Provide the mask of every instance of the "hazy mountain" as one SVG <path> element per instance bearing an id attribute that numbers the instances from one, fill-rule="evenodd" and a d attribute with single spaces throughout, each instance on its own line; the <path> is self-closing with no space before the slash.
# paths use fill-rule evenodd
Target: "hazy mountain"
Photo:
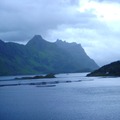
<path id="1" fill-rule="evenodd" d="M 91 59 L 88 57 L 83 49 L 80 44 L 72 43 L 68 43 L 60 41 L 57 41 L 54 43 L 49 42 L 45 40 L 39 35 L 35 35 L 26 45 L 22 45 L 15 43 L 11 43 L 13 42 L 6 43 L 0 40 L 0 75 L 11 75 L 26 74 L 30 74 L 49 73 L 56 73 L 75 72 L 83 72 L 90 71 L 94 70 L 98 68 L 97 64 Z"/>
<path id="2" fill-rule="evenodd" d="M 88 76 L 120 76 L 120 61 L 115 61 L 117 62 L 113 62 L 100 68 L 99 69 L 94 71 L 87 75 Z"/>
<path id="3" fill-rule="evenodd" d="M 57 40 L 56 43 L 58 46 L 66 51 L 68 51 L 66 52 L 72 56 L 72 60 L 77 64 L 80 66 L 83 71 L 91 71 L 97 69 L 98 67 L 95 62 L 95 61 L 90 58 L 85 52 L 81 45 L 82 44 L 78 44 L 74 42 L 72 43 L 68 43 L 64 41 L 64 42 L 61 40 Z"/>

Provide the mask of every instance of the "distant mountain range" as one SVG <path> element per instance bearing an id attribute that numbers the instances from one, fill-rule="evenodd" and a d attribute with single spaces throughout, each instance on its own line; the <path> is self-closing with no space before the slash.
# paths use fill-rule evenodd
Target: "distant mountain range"
<path id="1" fill-rule="evenodd" d="M 79 72 L 85 72 L 92 71 L 98 68 L 98 65 L 92 59 L 88 57 L 81 45 L 76 43 L 69 43 L 58 40 L 56 42 L 52 43 L 45 40 L 39 35 L 35 35 L 26 45 L 23 45 L 11 42 L 2 42 L 4 41 L 0 40 L 0 75 L 12 75 L 31 74 L 50 73 L 60 73 Z"/>
<path id="2" fill-rule="evenodd" d="M 117 62 L 113 62 L 102 67 L 94 71 L 87 75 L 88 76 L 120 76 L 120 61 L 115 61 Z"/>

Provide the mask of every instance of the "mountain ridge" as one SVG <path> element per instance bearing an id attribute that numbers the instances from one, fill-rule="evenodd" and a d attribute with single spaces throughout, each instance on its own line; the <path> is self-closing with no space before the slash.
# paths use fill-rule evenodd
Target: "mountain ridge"
<path id="1" fill-rule="evenodd" d="M 72 49 L 71 45 L 74 45 L 71 43 L 63 43 L 66 47 L 62 48 L 57 42 L 52 43 L 45 40 L 39 35 L 35 35 L 26 45 L 22 45 L 17 43 L 8 42 L 8 43 L 1 41 L 0 42 L 0 69 L 0 75 L 11 75 L 30 74 L 50 73 L 56 73 L 75 72 L 82 72 L 91 71 L 98 68 L 97 64 L 90 58 L 87 55 L 82 47 L 78 44 L 74 44 L 76 48 L 77 45 L 78 47 L 79 45 L 78 50 L 71 51 L 67 50 L 67 46 L 68 46 L 68 48 Z M 84 60 L 83 60 L 81 56 L 84 56 Z M 83 49 L 83 50 L 80 54 L 81 49 Z M 74 52 L 78 53 L 76 54 L 76 56 Z M 83 61 L 85 61 L 84 65 L 83 62 Z M 88 61 L 91 61 L 90 64 Z"/>

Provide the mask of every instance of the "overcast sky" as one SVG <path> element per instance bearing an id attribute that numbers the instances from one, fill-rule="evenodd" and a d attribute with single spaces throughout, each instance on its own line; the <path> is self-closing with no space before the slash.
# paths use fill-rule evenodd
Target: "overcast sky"
<path id="1" fill-rule="evenodd" d="M 60 39 L 64 40 L 68 42 L 76 42 L 81 44 L 89 56 L 95 60 L 98 65 L 103 65 L 109 63 L 113 61 L 120 60 L 120 0 L 0 0 L 0 39 L 7 41 L 11 41 L 24 43 L 32 38 L 34 34 L 39 34 L 43 36 L 46 40 L 51 41 L 56 41 L 56 39 Z"/>

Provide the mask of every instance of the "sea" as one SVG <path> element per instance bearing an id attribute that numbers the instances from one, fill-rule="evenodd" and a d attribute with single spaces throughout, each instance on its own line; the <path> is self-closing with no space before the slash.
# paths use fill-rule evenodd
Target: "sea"
<path id="1" fill-rule="evenodd" d="M 86 77 L 86 73 L 68 73 L 66 74 L 55 74 L 56 78 L 36 79 L 17 79 L 19 80 L 13 79 L 17 76 L 4 76 L 0 77 L 0 120 L 120 120 L 120 77 Z M 22 76 L 18 76 L 16 77 L 20 77 Z"/>

